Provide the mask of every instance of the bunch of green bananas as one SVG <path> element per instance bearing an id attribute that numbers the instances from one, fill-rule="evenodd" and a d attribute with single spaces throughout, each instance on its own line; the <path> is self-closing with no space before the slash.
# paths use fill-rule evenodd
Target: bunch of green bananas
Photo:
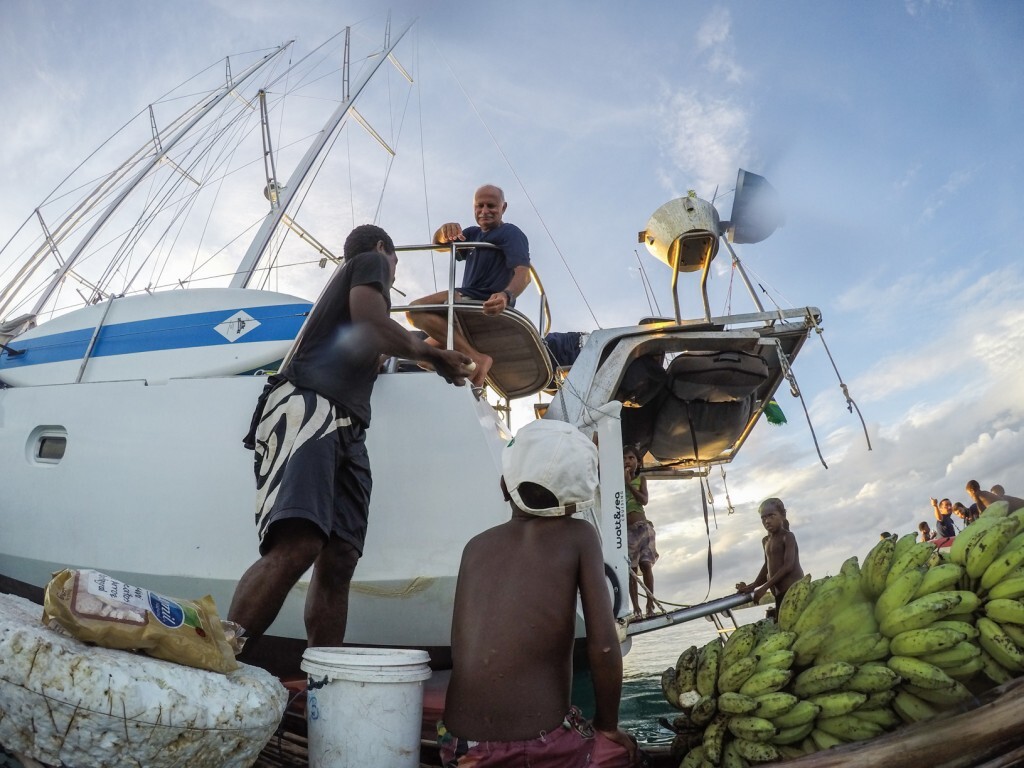
<path id="1" fill-rule="evenodd" d="M 675 752 L 682 757 L 681 767 L 741 766 L 793 757 L 845 743 L 861 741 L 971 701 L 980 691 L 1024 673 L 1024 508 L 1011 513 L 1004 501 L 989 506 L 979 520 L 960 533 L 947 553 L 939 553 L 932 542 L 916 542 L 916 534 L 879 540 L 859 566 L 856 556 L 846 560 L 836 575 L 812 581 L 809 574 L 789 588 L 778 610 L 777 624 L 765 619 L 736 629 L 724 644 L 717 639 L 700 648 L 690 646 L 662 678 L 666 699 L 685 713 L 675 722 L 679 726 Z"/>

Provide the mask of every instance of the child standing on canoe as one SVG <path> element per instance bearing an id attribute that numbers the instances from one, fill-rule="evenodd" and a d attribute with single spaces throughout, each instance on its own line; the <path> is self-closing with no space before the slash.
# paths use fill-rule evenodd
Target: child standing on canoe
<path id="1" fill-rule="evenodd" d="M 626 499 L 628 551 L 632 573 L 629 590 L 634 612 L 634 619 L 640 619 L 639 594 L 637 579 L 642 577 L 646 592 L 646 617 L 652 617 L 655 611 L 653 566 L 658 558 L 654 527 L 646 517 L 644 507 L 649 500 L 649 496 L 645 477 L 639 473 L 639 458 L 637 449 L 628 445 L 623 448 Z"/>
<path id="2" fill-rule="evenodd" d="M 798 546 L 794 534 L 790 531 L 785 508 L 781 499 L 769 498 L 762 502 L 759 509 L 762 524 L 768 534 L 762 541 L 764 553 L 764 564 L 754 582 L 749 585 L 744 582 L 736 583 L 736 590 L 740 593 L 753 593 L 753 602 L 757 604 L 769 589 L 775 597 L 776 613 L 788 588 L 804 576 L 799 560 Z"/>

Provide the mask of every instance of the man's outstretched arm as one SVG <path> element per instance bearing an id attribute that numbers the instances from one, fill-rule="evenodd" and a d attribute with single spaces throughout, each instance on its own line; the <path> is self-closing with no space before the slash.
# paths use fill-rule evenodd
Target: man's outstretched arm
<path id="1" fill-rule="evenodd" d="M 372 331 L 377 349 L 382 354 L 399 356 L 430 363 L 440 375 L 457 386 L 464 385 L 466 377 L 470 372 L 467 367 L 472 361 L 468 356 L 460 352 L 438 348 L 426 343 L 417 336 L 411 333 L 390 317 L 386 301 L 379 290 L 369 285 L 357 285 L 350 290 L 350 312 L 353 323 L 362 325 Z"/>

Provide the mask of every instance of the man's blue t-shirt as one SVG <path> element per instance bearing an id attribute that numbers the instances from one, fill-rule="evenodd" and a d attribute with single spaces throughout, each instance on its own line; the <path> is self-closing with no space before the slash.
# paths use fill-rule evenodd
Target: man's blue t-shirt
<path id="1" fill-rule="evenodd" d="M 529 265 L 529 246 L 525 234 L 513 224 L 503 223 L 496 228 L 485 232 L 478 226 L 474 225 L 463 229 L 463 236 L 467 242 L 482 242 L 492 244 L 498 248 L 475 248 L 469 251 L 464 251 L 466 264 L 460 293 L 467 298 L 475 300 L 485 300 L 507 288 L 516 267 Z"/>

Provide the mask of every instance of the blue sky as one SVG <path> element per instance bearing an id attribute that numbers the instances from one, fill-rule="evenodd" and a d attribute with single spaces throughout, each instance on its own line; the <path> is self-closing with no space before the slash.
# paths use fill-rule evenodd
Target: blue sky
<path id="1" fill-rule="evenodd" d="M 443 220 L 469 220 L 472 190 L 489 181 L 505 187 L 511 220 L 527 231 L 561 331 L 628 325 L 650 313 L 636 255 L 636 234 L 660 205 L 692 188 L 709 200 L 718 188 L 720 214 L 728 219 L 737 167 L 766 176 L 781 193 L 788 217 L 785 226 L 763 243 L 737 247 L 750 274 L 783 307 L 813 305 L 823 310 L 826 343 L 867 422 L 873 450 L 868 452 L 858 419 L 850 414 L 820 339 L 810 338 L 795 368 L 828 469 L 821 467 L 798 400 L 779 394 L 789 425 L 761 425 L 726 472 L 734 514 L 728 514 L 720 473 L 711 474 L 717 520 L 713 595 L 755 575 L 761 561 L 756 503 L 770 495 L 785 499 L 806 568 L 817 576 L 836 571 L 847 555 L 865 555 L 882 530 L 910 531 L 930 515 L 929 496 L 967 501 L 962 486 L 971 477 L 1024 496 L 1024 320 L 1018 195 L 1024 187 L 1024 52 L 1024 5 L 1012 2 L 595 2 L 584 4 L 525 0 L 516 3 L 394 2 L 394 25 L 417 15 L 411 53 L 423 91 L 425 161 L 405 168 L 429 177 L 429 217 L 387 200 L 378 219 L 399 241 L 423 242 Z M 294 37 L 301 52 L 350 22 L 362 41 L 382 34 L 376 2 L 40 2 L 1 0 L 0 88 L 6 119 L 0 166 L 5 180 L 0 232 L 5 238 L 76 162 L 154 97 L 226 53 L 264 48 Z M 703 597 L 707 580 L 699 495 L 694 485 L 653 483 L 649 514 L 657 528 L 662 559 L 655 568 L 659 596 L 689 603 Z M 666 266 L 639 254 L 663 312 L 671 306 Z M 729 282 L 726 259 L 720 258 L 712 280 L 713 310 L 722 311 Z M 429 286 L 417 277 L 399 275 L 410 295 Z M 732 308 L 749 308 L 737 286 Z"/>

